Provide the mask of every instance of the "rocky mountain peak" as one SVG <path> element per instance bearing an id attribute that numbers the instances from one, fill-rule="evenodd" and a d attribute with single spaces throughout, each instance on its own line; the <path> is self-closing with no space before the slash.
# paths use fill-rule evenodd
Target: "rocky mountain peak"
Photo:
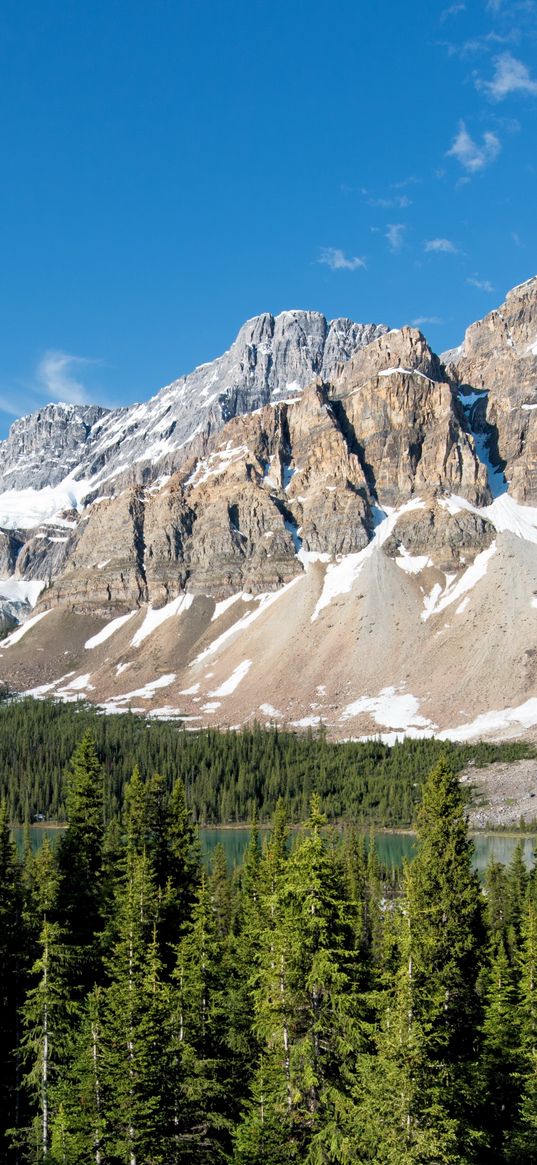
<path id="1" fill-rule="evenodd" d="M 8 628 L 38 602 L 36 614 L 0 645 L 0 674 L 11 686 L 65 699 L 90 698 L 110 711 L 133 710 L 231 726 L 256 718 L 305 728 L 322 722 L 335 735 L 456 732 L 470 738 L 486 727 L 537 726 L 536 684 L 537 474 L 537 279 L 511 291 L 503 304 L 467 330 L 464 346 L 440 360 L 416 328 L 394 330 L 301 311 L 261 314 L 245 323 L 227 353 L 164 388 L 148 402 L 110 413 L 53 407 L 15 425 L 3 452 L 19 447 L 68 475 L 40 490 L 19 459 L 20 487 L 0 494 L 0 604 Z M 69 442 L 79 425 L 78 463 Z"/>
<path id="2" fill-rule="evenodd" d="M 78 405 L 62 403 L 51 403 L 36 411 L 17 420 L 11 425 L 7 439 L 0 442 L 0 481 L 6 489 L 29 488 L 39 489 L 46 485 L 54 486 L 68 475 L 79 464 L 81 451 L 87 442 L 95 423 L 111 411 L 98 405 Z"/>
<path id="3" fill-rule="evenodd" d="M 468 328 L 461 346 L 443 355 L 451 381 L 487 393 L 486 420 L 491 432 L 491 440 L 514 497 L 528 504 L 537 505 L 537 276 L 509 291 L 504 303 Z"/>
<path id="4" fill-rule="evenodd" d="M 245 322 L 228 352 L 168 385 L 147 402 L 112 411 L 94 406 L 51 405 L 14 423 L 6 441 L 0 443 L 0 482 L 10 497 L 0 494 L 0 528 L 33 527 L 71 505 L 80 505 L 84 498 L 113 495 L 129 484 L 147 484 L 180 468 L 191 452 L 190 444 L 194 438 L 201 452 L 210 437 L 234 417 L 301 393 L 316 375 L 327 378 L 359 349 L 387 330 L 386 325 L 358 324 L 346 319 L 328 321 L 320 312 L 288 311 L 276 316 L 266 312 Z M 41 491 L 58 487 L 58 495 L 41 496 L 37 507 L 21 505 L 12 492 L 29 488 Z"/>

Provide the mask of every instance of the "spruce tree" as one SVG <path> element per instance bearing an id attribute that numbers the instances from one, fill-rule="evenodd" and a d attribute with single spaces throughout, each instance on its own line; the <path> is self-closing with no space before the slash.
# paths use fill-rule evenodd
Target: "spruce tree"
<path id="1" fill-rule="evenodd" d="M 348 1150 L 353 1108 L 351 1096 L 355 1059 L 363 1044 L 363 1027 L 359 994 L 360 970 L 356 957 L 354 936 L 343 896 L 340 866 L 322 833 L 325 820 L 319 812 L 318 798 L 313 796 L 307 835 L 294 849 L 265 904 L 254 995 L 255 1008 L 254 1029 L 261 1046 L 252 1091 L 252 1098 L 237 1134 L 237 1161 L 246 1165 L 262 1162 L 278 1165 L 288 1161 L 306 1162 L 343 1161 Z"/>
<path id="2" fill-rule="evenodd" d="M 209 1165 L 225 1159 L 231 1121 L 233 1089 L 231 1080 L 232 1062 L 228 1038 L 229 1018 L 225 969 L 223 962 L 224 944 L 219 936 L 206 878 L 202 875 L 198 890 L 191 923 L 178 945 L 173 994 L 177 1087 L 173 1097 L 174 1111 L 174 1137 L 178 1161 L 187 1165 Z"/>
<path id="3" fill-rule="evenodd" d="M 22 927 L 22 889 L 21 872 L 15 848 L 10 840 L 6 802 L 0 802 L 0 1159 L 6 1160 L 8 1152 L 6 1130 L 16 1124 L 17 1117 L 18 1055 L 19 1031 L 17 1011 L 20 1004 L 20 999 L 25 952 L 25 938 Z"/>
<path id="4" fill-rule="evenodd" d="M 98 972 L 98 937 L 103 925 L 104 910 L 102 873 L 104 826 L 104 773 L 98 757 L 94 737 L 87 731 L 73 755 L 67 775 L 67 805 L 68 827 L 58 846 L 59 884 L 57 910 L 71 953 L 71 975 L 73 988 L 81 994 L 93 986 Z"/>
<path id="5" fill-rule="evenodd" d="M 444 760 L 433 769 L 423 789 L 423 801 L 417 817 L 418 848 L 413 862 L 407 867 L 400 925 L 400 962 L 395 991 L 387 1003 L 377 1041 L 378 1055 L 370 1059 L 361 1084 L 361 1132 L 357 1139 L 357 1153 L 378 1165 L 427 1165 L 459 1165 L 476 1159 L 482 1139 L 478 1125 L 476 1063 L 479 1051 L 480 1003 L 476 983 L 483 955 L 484 941 L 480 887 L 471 865 L 472 848 L 468 836 L 460 785 Z"/>
<path id="6" fill-rule="evenodd" d="M 537 1158 L 537 906 L 535 881 L 533 876 L 521 922 L 521 947 L 519 959 L 520 973 L 520 1006 L 519 1011 L 521 1067 L 519 1084 L 521 1093 L 518 1113 L 511 1129 L 506 1133 L 507 1149 L 506 1156 L 511 1165 L 533 1165 Z"/>
<path id="7" fill-rule="evenodd" d="M 485 1100 L 484 1121 L 488 1136 L 487 1161 L 492 1165 L 505 1161 L 505 1144 L 511 1133 L 515 1122 L 520 1096 L 520 1082 L 523 1065 L 521 1044 L 519 1000 L 515 974 L 507 953 L 502 939 L 492 956 L 491 964 L 485 977 L 484 1018 L 482 1031 L 481 1086 Z"/>
<path id="8" fill-rule="evenodd" d="M 69 1060 L 77 1009 L 71 998 L 67 975 L 67 958 L 63 932 L 54 918 L 58 891 L 58 873 L 55 858 L 46 839 L 34 863 L 34 901 L 41 923 L 37 944 L 38 955 L 31 970 L 30 984 L 22 1008 L 23 1037 L 22 1053 L 26 1066 L 25 1086 L 29 1097 L 31 1118 L 27 1128 L 16 1134 L 15 1143 L 25 1142 L 32 1161 L 43 1162 L 50 1154 L 52 1130 L 59 1111 L 61 1074 Z"/>
<path id="9" fill-rule="evenodd" d="M 157 895 L 147 856 L 134 854 L 130 858 L 125 884 L 117 893 L 117 935 L 108 964 L 110 980 L 98 1022 L 103 1103 L 99 1109 L 95 1100 L 92 1122 L 97 1132 L 103 1125 L 104 1159 L 126 1165 L 159 1165 L 165 1161 L 170 1134 L 170 1118 L 166 1098 L 172 1076 L 170 1052 L 169 1005 L 155 933 Z M 90 1082 L 95 1069 L 93 1065 L 90 1069 Z"/>

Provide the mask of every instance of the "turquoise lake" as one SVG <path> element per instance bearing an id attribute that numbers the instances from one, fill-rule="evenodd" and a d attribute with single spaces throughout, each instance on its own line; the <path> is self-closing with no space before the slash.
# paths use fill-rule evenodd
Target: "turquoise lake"
<path id="1" fill-rule="evenodd" d="M 222 843 L 230 868 L 241 864 L 249 835 L 248 829 L 237 827 L 217 828 L 219 827 L 200 829 L 202 852 L 209 866 L 214 848 L 218 843 Z M 510 862 L 519 838 L 512 835 L 481 833 L 473 836 L 475 851 L 475 866 L 481 873 L 492 858 L 505 864 Z M 376 835 L 376 844 L 380 860 L 384 864 L 399 867 L 405 858 L 413 856 L 414 838 L 412 834 L 381 832 Z M 56 844 L 62 832 L 59 828 L 35 826 L 30 829 L 32 849 L 37 850 L 46 836 L 52 844 Z M 533 866 L 537 836 L 522 837 L 525 862 L 529 867 Z M 22 848 L 23 828 L 17 827 L 12 830 L 12 835 L 18 846 Z M 298 836 L 295 832 L 291 837 Z"/>

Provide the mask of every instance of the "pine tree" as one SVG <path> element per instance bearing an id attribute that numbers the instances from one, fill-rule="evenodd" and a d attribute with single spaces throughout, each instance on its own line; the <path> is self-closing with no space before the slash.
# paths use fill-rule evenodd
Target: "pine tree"
<path id="1" fill-rule="evenodd" d="M 5 1135 L 8 1128 L 15 1125 L 17 1117 L 17 1069 L 19 1036 L 17 1010 L 20 1003 L 21 983 L 25 941 L 21 924 L 22 906 L 22 891 L 21 872 L 15 849 L 10 840 L 6 802 L 0 802 L 0 1159 L 7 1159 L 8 1147 Z"/>
<path id="2" fill-rule="evenodd" d="M 174 978 L 174 1007 L 175 1047 L 179 1082 L 174 1098 L 174 1138 L 177 1149 L 177 1161 L 189 1165 L 224 1161 L 229 1140 L 231 1099 L 233 1092 L 230 1078 L 232 1069 L 231 1056 L 227 1038 L 228 1018 L 222 941 L 219 936 L 205 876 L 201 876 L 191 924 L 179 943 Z"/>
<path id="3" fill-rule="evenodd" d="M 492 957 L 490 968 L 487 972 L 482 1035 L 482 1089 L 485 1099 L 484 1120 L 488 1135 L 487 1162 L 501 1164 L 505 1159 L 504 1153 L 506 1138 L 512 1131 L 520 1098 L 520 1081 L 522 1066 L 519 1001 L 514 972 L 506 952 L 504 943 L 502 939 Z"/>
<path id="4" fill-rule="evenodd" d="M 212 857 L 212 869 L 208 884 L 208 888 L 218 934 L 221 939 L 227 939 L 230 933 L 232 918 L 232 900 L 231 887 L 225 851 L 223 846 L 220 842 L 215 848 Z"/>
<path id="5" fill-rule="evenodd" d="M 117 891 L 117 936 L 109 962 L 110 983 L 107 989 L 99 1027 L 101 1078 L 103 1083 L 105 1132 L 103 1138 L 106 1148 L 103 1158 L 129 1165 L 157 1165 L 166 1160 L 166 1148 L 170 1135 L 170 1118 L 166 1101 L 166 1093 L 171 1079 L 169 1007 L 155 932 L 156 918 L 156 892 L 147 856 L 134 854 L 130 858 L 125 885 Z"/>
<path id="6" fill-rule="evenodd" d="M 103 812 L 104 792 L 104 773 L 98 758 L 92 733 L 86 732 L 73 755 L 67 777 L 67 803 L 68 827 L 58 847 L 58 864 L 60 877 L 58 896 L 58 914 L 71 950 L 71 973 L 73 988 L 81 994 L 92 987 L 96 979 L 99 955 L 97 937 L 102 928 L 104 912 L 102 870 L 104 826 Z"/>
<path id="7" fill-rule="evenodd" d="M 400 928 L 400 965 L 395 992 L 387 1004 L 377 1041 L 378 1055 L 370 1060 L 362 1079 L 361 1131 L 356 1152 L 377 1165 L 427 1165 L 454 1165 L 472 1161 L 480 1143 L 476 1109 L 477 1095 L 475 1065 L 479 1048 L 480 1003 L 477 991 L 477 978 L 483 955 L 484 937 L 479 883 L 471 867 L 471 852 L 459 783 L 444 761 L 438 764 L 425 784 L 417 822 L 418 848 L 414 861 L 407 867 Z"/>
<path id="8" fill-rule="evenodd" d="M 46 1160 L 51 1148 L 51 1131 L 58 1112 L 58 1085 L 62 1069 L 68 1061 L 76 1014 L 76 1005 L 72 1002 L 67 981 L 67 959 L 62 930 L 57 922 L 53 921 L 58 891 L 58 873 L 55 858 L 46 839 L 34 863 L 35 882 L 34 901 L 41 918 L 41 927 L 37 944 L 38 955 L 31 972 L 33 983 L 26 995 L 22 1009 L 23 1030 L 22 1051 L 27 1067 L 25 1082 L 34 1116 L 22 1137 L 32 1154 L 31 1160 L 39 1162 Z"/>
<path id="9" fill-rule="evenodd" d="M 313 797 L 307 834 L 293 852 L 265 905 L 255 992 L 255 1032 L 262 1046 L 249 1105 L 237 1134 L 237 1160 L 243 1165 L 265 1162 L 275 1165 L 288 1161 L 313 1162 L 345 1161 L 353 1108 L 351 1098 L 355 1058 L 363 1043 L 359 983 L 353 930 L 346 913 L 339 865 L 321 833 L 325 820 L 319 812 L 318 797 Z"/>
<path id="10" fill-rule="evenodd" d="M 511 1131 L 507 1133 L 507 1160 L 514 1165 L 533 1165 L 537 1157 L 537 903 L 535 895 L 536 887 L 532 881 L 521 922 L 520 980 L 520 1002 L 519 1017 L 521 1037 L 520 1042 L 521 1061 L 519 1110 Z"/>

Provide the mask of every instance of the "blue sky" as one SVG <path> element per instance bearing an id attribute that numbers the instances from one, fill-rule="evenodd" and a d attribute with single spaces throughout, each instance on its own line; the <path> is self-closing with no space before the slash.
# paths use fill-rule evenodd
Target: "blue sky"
<path id="1" fill-rule="evenodd" d="M 0 234 L 3 277 L 1 283 L 0 433 L 18 416 L 52 399 L 122 404 L 145 398 L 173 378 L 228 348 L 243 320 L 262 311 L 306 308 L 394 326 L 417 320 L 437 351 L 460 341 L 465 326 L 501 302 L 507 289 L 537 272 L 537 4 L 530 0 L 481 0 L 368 4 L 335 0 L 330 7 L 315 0 L 151 0 L 94 0 L 90 3 L 4 0 L 0 17 Z"/>

